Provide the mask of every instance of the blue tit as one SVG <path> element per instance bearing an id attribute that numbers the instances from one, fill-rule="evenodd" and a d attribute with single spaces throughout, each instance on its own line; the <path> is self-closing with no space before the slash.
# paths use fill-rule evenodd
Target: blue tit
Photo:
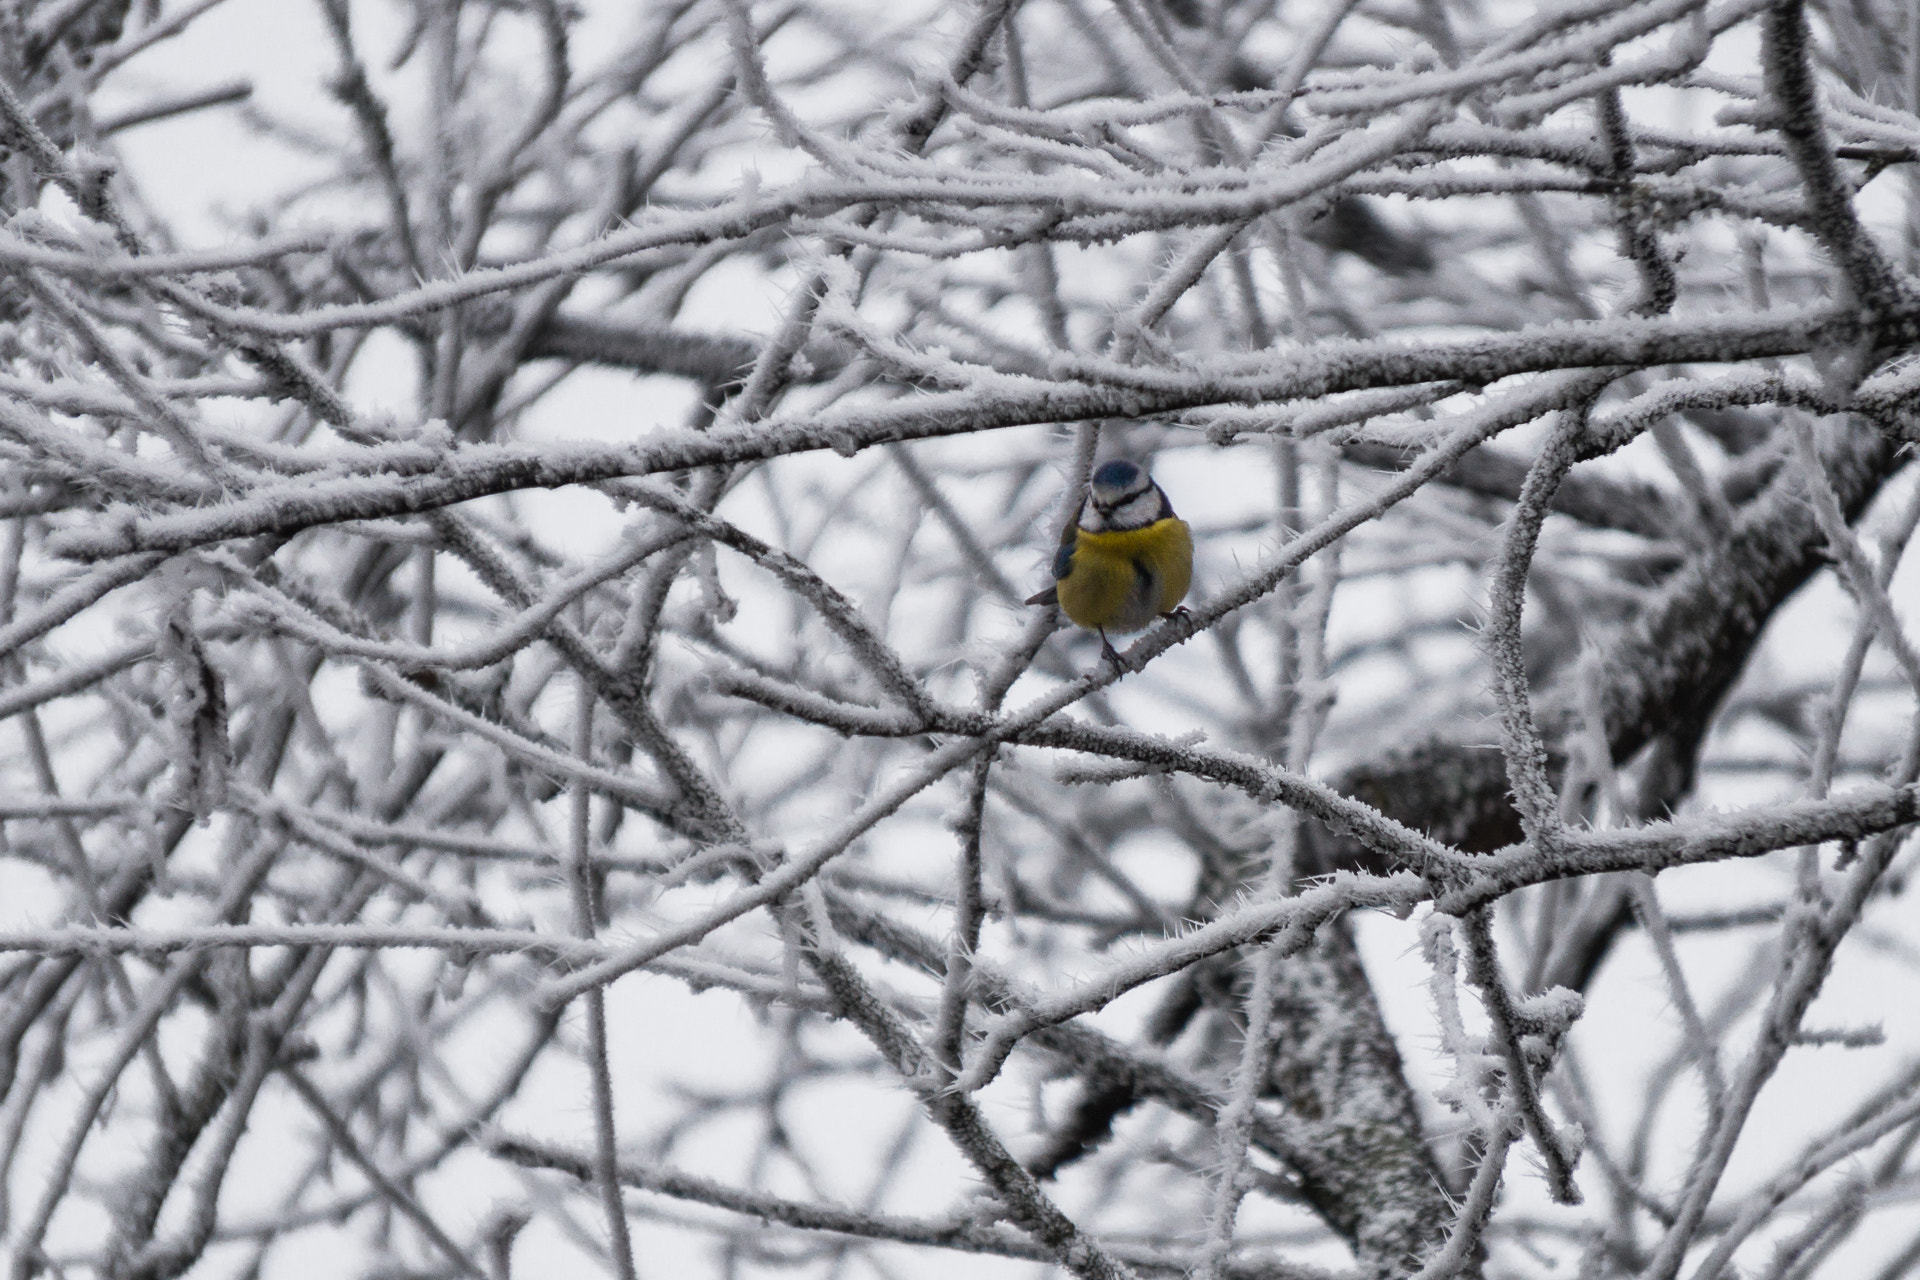
<path id="1" fill-rule="evenodd" d="M 1140 631 L 1156 617 L 1173 613 L 1191 586 L 1193 545 L 1189 525 L 1177 517 L 1165 493 L 1137 463 L 1115 459 L 1096 468 L 1077 523 L 1065 530 L 1053 562 L 1054 585 L 1028 599 L 1027 604 L 1057 604 L 1075 624 L 1100 633 L 1105 657 L 1121 665 L 1107 634 Z"/>

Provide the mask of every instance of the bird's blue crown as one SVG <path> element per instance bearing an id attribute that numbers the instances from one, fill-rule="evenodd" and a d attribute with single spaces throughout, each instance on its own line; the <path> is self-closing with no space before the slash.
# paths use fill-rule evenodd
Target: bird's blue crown
<path id="1" fill-rule="evenodd" d="M 1125 460 L 1113 460 L 1102 464 L 1092 475 L 1092 485 L 1103 489 L 1124 490 L 1137 485 L 1142 475 L 1141 470 L 1135 463 Z"/>

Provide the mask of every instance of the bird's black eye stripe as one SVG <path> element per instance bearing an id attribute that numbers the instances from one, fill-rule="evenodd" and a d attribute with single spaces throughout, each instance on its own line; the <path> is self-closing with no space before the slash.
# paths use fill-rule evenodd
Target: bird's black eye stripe
<path id="1" fill-rule="evenodd" d="M 1097 496 L 1090 495 L 1090 500 L 1096 509 L 1106 512 L 1127 504 L 1135 500 L 1153 488 L 1152 482 L 1148 482 L 1119 493 L 1109 500 L 1104 500 Z"/>

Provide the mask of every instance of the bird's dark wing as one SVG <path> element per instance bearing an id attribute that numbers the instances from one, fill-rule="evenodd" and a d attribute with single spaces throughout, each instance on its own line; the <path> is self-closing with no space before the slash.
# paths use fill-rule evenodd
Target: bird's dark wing
<path id="1" fill-rule="evenodd" d="M 1072 559 L 1078 540 L 1078 520 L 1064 529 L 1053 560 L 1051 572 L 1056 584 L 1070 575 L 1072 566 Z M 1055 605 L 1059 603 L 1057 585 L 1051 585 L 1026 600 L 1027 605 Z"/>
<path id="2" fill-rule="evenodd" d="M 1052 575 L 1056 582 L 1066 579 L 1071 573 L 1073 555 L 1077 544 L 1078 532 L 1077 523 L 1065 528 L 1057 548 L 1052 567 Z"/>

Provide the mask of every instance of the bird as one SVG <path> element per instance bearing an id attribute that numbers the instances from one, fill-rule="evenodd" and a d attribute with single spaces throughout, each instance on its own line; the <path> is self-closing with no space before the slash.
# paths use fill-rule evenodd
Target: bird
<path id="1" fill-rule="evenodd" d="M 1027 599 L 1028 605 L 1058 605 L 1072 622 L 1101 635 L 1103 656 L 1117 667 L 1123 665 L 1107 634 L 1141 631 L 1155 618 L 1175 614 L 1191 586 L 1193 545 L 1190 526 L 1176 515 L 1167 495 L 1137 462 L 1114 458 L 1095 469 L 1077 520 L 1064 530 L 1051 567 L 1055 584 Z"/>

